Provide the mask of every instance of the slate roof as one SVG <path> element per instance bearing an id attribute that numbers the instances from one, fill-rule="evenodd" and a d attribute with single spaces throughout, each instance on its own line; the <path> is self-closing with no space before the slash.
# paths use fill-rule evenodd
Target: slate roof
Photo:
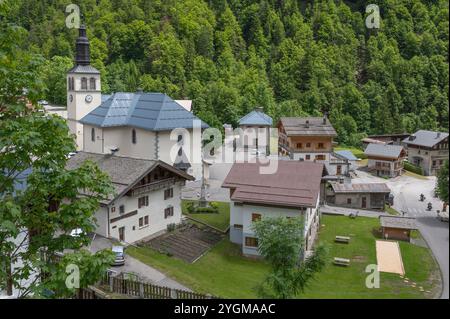
<path id="1" fill-rule="evenodd" d="M 348 160 L 353 161 L 359 160 L 358 159 L 351 151 L 347 150 L 338 150 L 340 151 L 335 151 L 335 153 L 343 157 Z"/>
<path id="2" fill-rule="evenodd" d="M 327 117 L 324 123 L 324 117 L 284 117 L 280 118 L 280 122 L 283 126 L 288 136 L 325 136 L 336 137 L 337 133 Z"/>
<path id="3" fill-rule="evenodd" d="M 259 109 L 255 109 L 243 117 L 239 120 L 239 125 L 242 126 L 248 125 L 267 126 L 272 126 L 273 121 L 271 117 L 266 114 Z"/>
<path id="4" fill-rule="evenodd" d="M 81 123 L 101 127 L 113 127 L 126 126 L 140 128 L 152 131 L 165 131 L 177 128 L 192 128 L 194 120 L 199 120 L 196 116 L 189 112 L 165 94 L 161 93 L 116 93 L 80 120 Z M 209 128 L 207 124 L 201 121 L 201 128 Z"/>
<path id="5" fill-rule="evenodd" d="M 399 158 L 403 149 L 403 147 L 399 145 L 392 145 L 380 144 L 370 143 L 366 148 L 364 153 L 368 156 L 376 156 L 388 158 Z"/>
<path id="6" fill-rule="evenodd" d="M 432 147 L 434 146 L 448 137 L 449 135 L 448 133 L 423 130 L 420 130 L 413 134 L 409 137 L 404 139 L 403 143 L 411 145 L 423 146 L 428 147 Z M 409 139 L 414 138 L 413 141 Z M 439 132 L 439 136 L 438 135 Z"/>
<path id="7" fill-rule="evenodd" d="M 405 229 L 417 229 L 415 218 L 408 217 L 392 216 L 386 216 L 382 215 L 384 216 L 380 216 L 380 222 L 382 227 L 394 228 Z"/>
<path id="8" fill-rule="evenodd" d="M 99 72 L 97 69 L 90 65 L 76 65 L 67 72 L 70 73 L 79 73 L 96 74 L 100 74 L 100 70 Z"/>
<path id="9" fill-rule="evenodd" d="M 231 201 L 243 202 L 253 204 L 263 204 L 275 206 L 292 207 L 315 207 L 320 191 L 321 178 L 327 172 L 323 164 L 306 161 L 302 162 L 298 161 L 278 161 L 278 166 L 274 174 L 261 174 L 259 169 L 263 166 L 260 162 L 254 163 L 235 163 L 221 186 L 225 188 L 235 189 L 231 196 Z"/>
<path id="10" fill-rule="evenodd" d="M 391 191 L 389 187 L 384 183 L 364 183 L 350 184 L 332 183 L 331 185 L 335 193 L 390 193 Z"/>
<path id="11" fill-rule="evenodd" d="M 184 172 L 177 169 L 170 165 L 158 160 L 152 160 L 138 159 L 105 154 L 99 154 L 84 152 L 78 152 L 67 161 L 66 168 L 70 170 L 78 168 L 87 160 L 89 160 L 97 164 L 100 169 L 109 175 L 116 194 L 110 196 L 107 200 L 103 201 L 104 204 L 108 204 L 112 201 L 126 193 L 126 192 L 146 175 L 158 166 L 161 166 L 182 177 L 188 180 L 193 180 L 194 178 Z"/>
<path id="12" fill-rule="evenodd" d="M 102 94 L 101 97 L 101 101 L 102 103 L 109 99 L 112 95 L 113 94 Z"/>

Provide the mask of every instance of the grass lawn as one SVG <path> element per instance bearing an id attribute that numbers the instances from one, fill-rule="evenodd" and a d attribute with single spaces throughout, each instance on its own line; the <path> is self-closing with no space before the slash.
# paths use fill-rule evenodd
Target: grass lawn
<path id="1" fill-rule="evenodd" d="M 219 229 L 219 230 L 226 231 L 229 226 L 230 220 L 230 210 L 229 203 L 223 202 L 215 202 L 218 204 L 218 208 L 219 212 L 217 213 L 202 213 L 188 214 L 186 206 L 188 200 L 182 200 L 182 213 L 187 216 L 191 217 L 199 221 Z"/>
<path id="2" fill-rule="evenodd" d="M 410 287 L 399 275 L 382 273 L 380 289 L 370 289 L 365 286 L 366 275 L 365 270 L 367 265 L 376 263 L 375 237 L 372 231 L 380 226 L 378 219 L 361 217 L 353 219 L 343 216 L 323 216 L 320 234 L 320 241 L 329 247 L 326 266 L 322 272 L 317 275 L 301 298 L 418 298 L 431 297 L 432 293 L 424 293 L 419 291 L 419 286 L 423 286 L 425 290 L 432 290 L 439 276 L 438 268 L 428 249 L 400 241 L 400 247 L 406 273 L 406 277 L 417 284 L 416 288 Z M 226 238 L 193 265 L 185 262 L 159 253 L 149 248 L 136 248 L 130 247 L 127 251 L 130 255 L 160 270 L 181 283 L 198 292 L 208 293 L 225 298 L 257 298 L 255 287 L 263 280 L 270 267 L 261 260 L 252 260 L 241 256 L 240 247 L 231 243 Z M 351 258 L 351 265 L 347 267 L 339 267 L 332 264 L 333 257 Z M 337 244 L 333 242 L 336 235 L 351 236 L 351 244 Z"/>
<path id="3" fill-rule="evenodd" d="M 405 170 L 403 175 L 408 176 L 419 179 L 423 180 L 427 180 L 428 178 L 426 176 L 420 175 L 410 171 Z"/>
<path id="4" fill-rule="evenodd" d="M 397 210 L 390 206 L 386 205 L 385 206 L 385 211 L 391 215 L 401 215 Z"/>
<path id="5" fill-rule="evenodd" d="M 155 267 L 169 276 L 197 292 L 206 293 L 225 298 L 255 298 L 256 294 L 253 288 L 259 284 L 263 279 L 268 270 L 268 265 L 259 260 L 254 260 L 242 257 L 240 247 L 224 239 L 205 255 L 193 264 L 190 264 L 178 259 L 161 254 L 149 248 L 145 247 L 136 248 L 130 247 L 127 249 L 127 253 L 145 263 Z"/>
<path id="6" fill-rule="evenodd" d="M 439 271 L 429 249 L 404 242 L 400 242 L 400 248 L 407 278 L 418 285 L 414 289 L 397 274 L 381 273 L 380 289 L 368 289 L 365 285 L 366 274 L 364 269 L 367 265 L 376 263 L 376 253 L 375 242 L 376 238 L 371 231 L 379 227 L 379 219 L 359 217 L 354 220 L 344 216 L 323 216 L 320 234 L 320 242 L 327 244 L 329 248 L 328 262 L 325 268 L 312 283 L 303 297 L 309 298 L 428 298 L 432 297 L 432 293 L 424 293 L 419 291 L 419 286 L 423 286 L 426 291 L 436 287 L 436 282 L 439 278 Z M 351 265 L 347 267 L 339 267 L 332 264 L 333 257 L 339 257 L 351 259 Z M 351 236 L 351 244 L 337 244 L 333 242 L 336 235 Z"/>

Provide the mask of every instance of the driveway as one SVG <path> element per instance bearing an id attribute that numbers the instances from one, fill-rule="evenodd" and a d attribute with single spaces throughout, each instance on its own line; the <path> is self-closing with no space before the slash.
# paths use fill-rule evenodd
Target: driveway
<path id="1" fill-rule="evenodd" d="M 190 289 L 170 278 L 156 269 L 147 265 L 132 257 L 126 254 L 126 260 L 125 265 L 121 266 L 111 267 L 112 270 L 119 272 L 132 273 L 139 276 L 139 280 L 145 282 L 176 289 L 186 290 L 191 291 Z M 89 248 L 93 253 L 103 249 L 110 249 L 114 244 L 113 242 L 106 238 L 96 235 Z"/>
<path id="2" fill-rule="evenodd" d="M 397 210 L 406 212 L 406 216 L 415 217 L 419 230 L 433 253 L 440 267 L 443 279 L 443 289 L 441 298 L 445 299 L 449 299 L 449 224 L 441 221 L 437 219 L 436 210 L 442 210 L 442 202 L 438 199 L 433 197 L 434 190 L 436 181 L 436 177 L 431 176 L 424 179 L 420 179 L 405 175 L 388 180 L 376 177 L 362 171 L 357 170 L 357 178 L 351 181 L 354 183 L 362 183 L 385 182 L 391 189 L 394 196 L 394 203 L 393 207 Z M 430 213 L 426 209 L 428 202 L 432 203 L 433 209 Z M 419 197 L 422 192 L 427 199 L 423 202 L 419 202 Z"/>

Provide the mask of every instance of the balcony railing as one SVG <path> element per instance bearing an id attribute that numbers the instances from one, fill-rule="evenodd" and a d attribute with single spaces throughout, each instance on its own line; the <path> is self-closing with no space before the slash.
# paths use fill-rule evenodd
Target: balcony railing
<path id="1" fill-rule="evenodd" d="M 173 177 L 172 178 L 164 179 L 165 180 L 155 181 L 144 185 L 138 186 L 132 189 L 131 194 L 131 196 L 135 196 L 152 191 L 161 189 L 169 187 L 173 185 L 177 180 L 177 178 Z"/>

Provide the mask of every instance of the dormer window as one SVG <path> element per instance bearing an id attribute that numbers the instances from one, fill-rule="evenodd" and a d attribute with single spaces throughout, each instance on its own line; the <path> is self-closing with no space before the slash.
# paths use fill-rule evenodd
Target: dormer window
<path id="1" fill-rule="evenodd" d="M 137 138 L 136 131 L 134 128 L 132 131 L 132 143 L 135 144 L 137 143 Z"/>
<path id="2" fill-rule="evenodd" d="M 90 90 L 96 90 L 96 79 L 93 77 L 91 77 L 90 80 Z"/>
<path id="3" fill-rule="evenodd" d="M 86 90 L 88 89 L 87 84 L 87 78 L 83 77 L 82 79 L 81 77 L 81 88 L 82 90 Z"/>

